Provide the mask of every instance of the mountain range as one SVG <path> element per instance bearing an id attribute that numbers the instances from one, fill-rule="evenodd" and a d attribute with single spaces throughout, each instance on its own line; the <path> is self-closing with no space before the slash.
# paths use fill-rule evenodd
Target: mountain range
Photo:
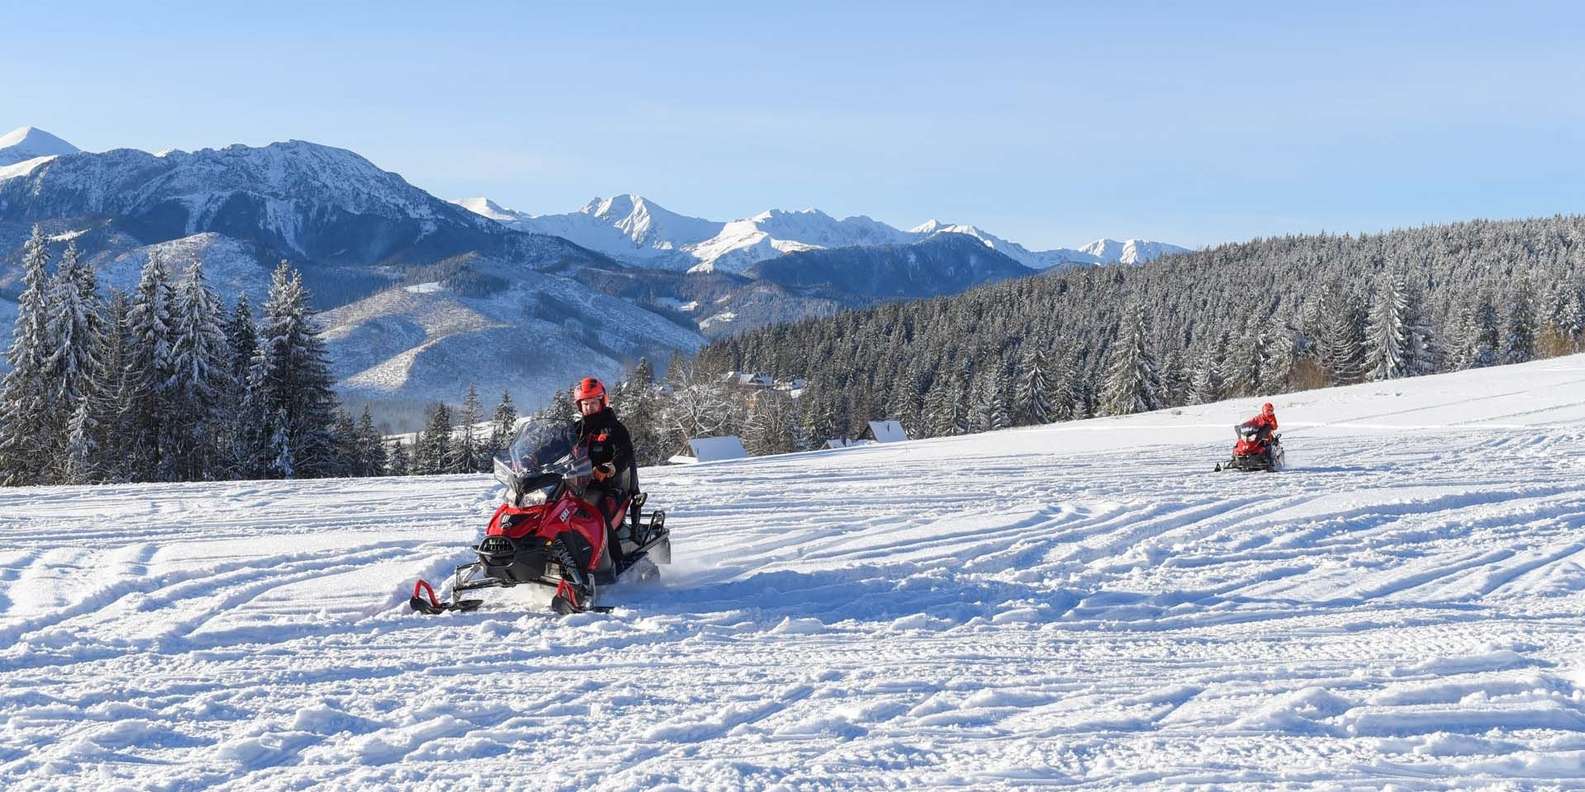
<path id="1" fill-rule="evenodd" d="M 128 148 L 91 154 L 34 127 L 0 136 L 0 344 L 8 346 L 20 276 L 20 247 L 36 223 L 57 243 L 72 239 L 108 288 L 130 289 L 151 253 L 179 268 L 201 259 L 212 286 L 229 302 L 244 293 L 260 306 L 274 265 L 285 259 L 302 272 L 321 315 L 340 392 L 350 403 L 371 402 L 398 427 L 410 427 L 428 401 L 458 400 L 469 382 L 488 398 L 508 390 L 523 407 L 534 407 L 580 375 L 614 377 L 641 355 L 657 359 L 697 350 L 710 338 L 888 300 L 940 295 L 1057 266 L 1097 263 L 1114 250 L 1033 252 L 969 226 L 929 224 L 905 232 L 862 216 L 838 220 L 817 211 L 770 211 L 732 222 L 716 222 L 674 213 L 636 195 L 600 199 L 566 215 L 529 217 L 481 199 L 454 203 L 437 198 L 350 151 L 301 141 L 153 154 Z M 1169 248 L 1136 244 L 1116 254 L 1149 257 Z"/>
<path id="2" fill-rule="evenodd" d="M 770 210 L 726 223 L 674 213 L 643 196 L 630 194 L 594 199 L 575 212 L 536 216 L 503 207 L 484 196 L 455 201 L 459 206 L 519 230 L 559 236 L 633 266 L 685 270 L 691 272 L 745 272 L 756 263 L 790 253 L 832 248 L 907 245 L 946 233 L 966 235 L 1032 269 L 1101 264 L 1141 264 L 1167 254 L 1189 252 L 1186 248 L 1157 241 L 1099 239 L 1082 247 L 1035 251 L 970 225 L 931 220 L 905 231 L 861 215 L 838 220 L 816 209 Z"/>

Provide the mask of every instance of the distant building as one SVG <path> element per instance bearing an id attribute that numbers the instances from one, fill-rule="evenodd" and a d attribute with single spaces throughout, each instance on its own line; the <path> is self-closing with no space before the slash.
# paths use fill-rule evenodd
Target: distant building
<path id="1" fill-rule="evenodd" d="M 732 371 L 723 376 L 723 380 L 730 384 L 745 388 L 769 388 L 775 385 L 776 381 L 771 375 L 760 372 L 742 372 Z"/>
<path id="2" fill-rule="evenodd" d="M 723 436 L 719 437 L 704 437 L 689 439 L 689 445 L 692 456 L 680 455 L 671 457 L 668 461 L 674 464 L 690 464 L 746 458 L 748 455 L 740 439 L 735 436 Z"/>
<path id="3" fill-rule="evenodd" d="M 868 439 L 880 443 L 887 443 L 907 441 L 909 439 L 899 421 L 895 420 L 883 420 L 879 421 L 869 421 L 865 432 L 860 439 Z"/>

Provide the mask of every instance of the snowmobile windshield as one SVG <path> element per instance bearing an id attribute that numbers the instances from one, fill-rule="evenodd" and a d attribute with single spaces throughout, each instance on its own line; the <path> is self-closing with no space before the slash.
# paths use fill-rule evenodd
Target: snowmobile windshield
<path id="1" fill-rule="evenodd" d="M 549 466 L 565 462 L 574 449 L 576 438 L 572 425 L 559 421 L 535 419 L 524 425 L 509 449 L 506 463 L 511 471 L 520 475 L 538 472 Z"/>

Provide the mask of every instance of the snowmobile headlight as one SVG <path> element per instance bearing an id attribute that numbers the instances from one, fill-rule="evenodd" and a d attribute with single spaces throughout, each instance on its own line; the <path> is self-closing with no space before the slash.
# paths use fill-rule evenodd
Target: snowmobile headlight
<path id="1" fill-rule="evenodd" d="M 524 507 L 537 505 L 541 505 L 547 501 L 550 488 L 540 488 L 529 492 L 522 495 L 519 500 L 519 506 Z"/>

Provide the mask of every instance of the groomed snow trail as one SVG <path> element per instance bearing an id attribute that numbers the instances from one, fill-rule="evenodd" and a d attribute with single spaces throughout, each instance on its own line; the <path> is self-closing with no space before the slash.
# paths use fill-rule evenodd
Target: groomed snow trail
<path id="1" fill-rule="evenodd" d="M 1211 473 L 1258 400 L 950 439 L 642 472 L 653 505 L 668 509 L 677 561 L 658 582 L 603 591 L 617 611 L 558 619 L 517 607 L 427 618 L 406 612 L 407 587 L 421 574 L 435 581 L 466 560 L 497 494 L 483 477 L 0 489 L 0 788 L 276 789 L 325 788 L 510 789 L 815 789 L 1203 786 L 1439 789 L 1585 786 L 1585 356 L 1275 398 L 1292 469 L 1280 474 Z"/>

